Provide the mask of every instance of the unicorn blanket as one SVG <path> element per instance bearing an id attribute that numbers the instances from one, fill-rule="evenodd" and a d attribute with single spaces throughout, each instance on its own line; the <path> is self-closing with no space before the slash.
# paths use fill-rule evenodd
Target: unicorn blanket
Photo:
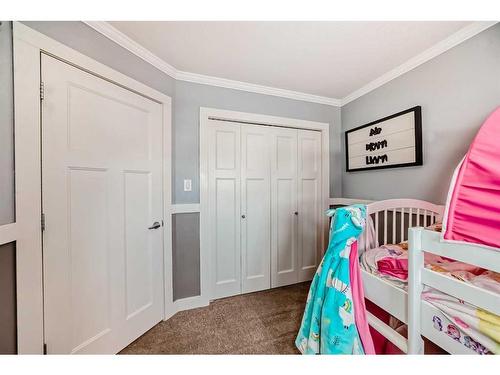
<path id="1" fill-rule="evenodd" d="M 324 257 L 314 276 L 307 299 L 306 307 L 299 332 L 295 342 L 298 349 L 304 354 L 364 354 L 362 339 L 355 323 L 355 317 L 359 315 L 354 312 L 353 293 L 350 275 L 350 254 L 352 248 L 356 249 L 357 239 L 362 232 L 365 225 L 366 209 L 362 204 L 337 209 L 331 224 L 329 245 Z"/>

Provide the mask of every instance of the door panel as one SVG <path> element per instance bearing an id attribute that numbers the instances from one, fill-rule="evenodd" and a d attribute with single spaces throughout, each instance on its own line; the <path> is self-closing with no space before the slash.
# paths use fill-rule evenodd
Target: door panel
<path id="1" fill-rule="evenodd" d="M 270 246 L 271 238 L 270 201 L 270 172 L 269 149 L 270 132 L 268 127 L 262 126 L 242 126 L 241 131 L 241 189 L 242 214 L 241 227 L 242 275 L 242 293 L 251 292 L 270 288 Z"/>
<path id="2" fill-rule="evenodd" d="M 148 228 L 151 224 L 152 213 L 151 200 L 149 199 L 152 181 L 150 173 L 127 171 L 124 174 L 125 208 L 125 240 L 126 264 L 127 316 L 128 320 L 149 306 L 153 303 L 153 272 L 152 267 L 154 260 L 151 248 L 149 232 Z"/>
<path id="3" fill-rule="evenodd" d="M 208 133 L 209 139 L 209 217 L 212 218 L 209 228 L 211 255 L 212 298 L 220 298 L 241 293 L 241 266 L 240 237 L 240 125 L 226 122 L 212 120 L 209 125 Z"/>
<path id="4" fill-rule="evenodd" d="M 162 106 L 157 103 L 51 57 L 42 54 L 42 76 L 45 86 L 45 97 L 42 103 L 42 201 L 46 222 L 46 229 L 43 234 L 45 335 L 49 353 L 115 353 L 160 321 L 163 316 L 163 245 L 162 230 L 147 230 L 151 223 L 162 220 Z"/>
<path id="5" fill-rule="evenodd" d="M 321 203 L 321 133 L 316 131 L 300 130 L 298 132 L 298 244 L 299 273 L 298 280 L 303 281 L 310 280 L 313 276 L 319 264 L 321 251 L 320 247 L 321 243 L 322 222 L 321 219 L 322 212 Z"/>
<path id="6" fill-rule="evenodd" d="M 272 128 L 271 164 L 272 224 L 272 286 L 276 287 L 296 283 L 298 279 L 297 227 L 297 190 L 297 130 L 281 128 Z"/>
<path id="7" fill-rule="evenodd" d="M 107 175 L 107 170 L 68 169 L 68 192 L 67 196 L 71 209 L 69 213 L 69 236 L 71 240 L 70 245 L 67 249 L 71 267 L 69 271 L 71 275 L 68 293 L 73 307 L 70 311 L 73 322 L 80 322 L 72 325 L 71 347 L 76 348 L 83 343 L 105 334 L 111 330 L 112 308 L 110 295 L 112 284 L 109 272 L 109 260 L 107 248 L 108 218 Z M 91 202 L 84 198 L 89 195 L 93 197 Z M 47 245 L 45 249 L 50 250 Z"/>

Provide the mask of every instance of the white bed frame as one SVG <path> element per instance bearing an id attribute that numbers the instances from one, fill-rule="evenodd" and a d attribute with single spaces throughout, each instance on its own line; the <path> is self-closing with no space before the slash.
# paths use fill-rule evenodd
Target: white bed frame
<path id="1" fill-rule="evenodd" d="M 374 220 L 376 238 L 381 239 L 380 244 L 388 244 L 388 234 L 398 242 L 409 239 L 409 265 L 408 292 L 362 269 L 365 297 L 404 323 L 408 325 L 408 340 L 368 311 L 368 323 L 406 354 L 424 354 L 423 336 L 450 353 L 457 354 L 475 354 L 475 352 L 450 338 L 444 333 L 433 328 L 433 316 L 441 317 L 442 321 L 446 320 L 438 309 L 420 298 L 423 287 L 427 285 L 496 314 L 500 315 L 500 295 L 494 293 L 429 270 L 424 267 L 423 251 L 451 258 L 500 273 L 500 251 L 469 245 L 442 242 L 440 233 L 424 229 L 421 225 L 425 227 L 441 220 L 445 207 L 423 201 L 410 199 L 392 199 L 367 204 L 367 214 Z M 388 225 L 388 219 L 398 216 L 404 219 L 397 226 L 397 220 L 392 220 L 392 225 Z M 360 245 L 361 250 L 368 243 L 366 231 Z"/>

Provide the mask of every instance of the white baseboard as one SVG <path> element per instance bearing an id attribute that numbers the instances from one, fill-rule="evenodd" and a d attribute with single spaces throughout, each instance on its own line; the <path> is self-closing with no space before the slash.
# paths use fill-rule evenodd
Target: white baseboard
<path id="1" fill-rule="evenodd" d="M 178 312 L 208 306 L 209 302 L 206 298 L 202 298 L 202 296 L 192 296 L 194 297 L 189 297 L 181 299 L 174 301 L 174 306 L 175 312 Z"/>

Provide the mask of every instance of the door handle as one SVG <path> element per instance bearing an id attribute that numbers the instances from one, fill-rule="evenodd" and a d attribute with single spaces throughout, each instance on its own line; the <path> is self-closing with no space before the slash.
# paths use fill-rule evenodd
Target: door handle
<path id="1" fill-rule="evenodd" d="M 161 227 L 161 224 L 158 222 L 154 222 L 152 226 L 148 228 L 150 230 L 157 229 Z"/>
<path id="2" fill-rule="evenodd" d="M 298 215 L 298 212 L 296 211 L 295 210 L 294 215 Z"/>

